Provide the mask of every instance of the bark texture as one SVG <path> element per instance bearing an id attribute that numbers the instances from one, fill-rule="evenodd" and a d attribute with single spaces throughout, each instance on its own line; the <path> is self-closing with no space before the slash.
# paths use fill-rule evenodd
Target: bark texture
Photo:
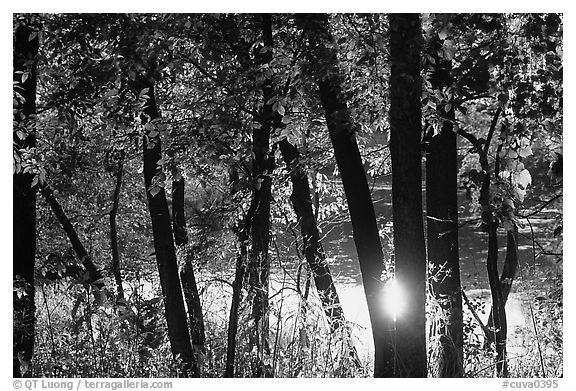
<path id="1" fill-rule="evenodd" d="M 422 131 L 421 126 L 421 86 L 420 63 L 422 42 L 420 18 L 418 14 L 390 14 L 390 60 L 392 65 L 390 84 L 390 145 L 392 164 L 392 187 L 394 234 L 395 278 L 401 288 L 406 303 L 404 311 L 397 316 L 395 338 L 396 342 L 394 362 L 387 362 L 384 375 L 392 377 L 427 377 L 425 300 L 426 294 L 426 257 L 424 237 L 422 207 L 421 144 Z"/>

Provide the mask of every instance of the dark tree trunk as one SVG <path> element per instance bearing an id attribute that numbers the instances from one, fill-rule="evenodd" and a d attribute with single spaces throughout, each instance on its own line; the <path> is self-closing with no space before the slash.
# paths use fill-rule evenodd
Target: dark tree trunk
<path id="1" fill-rule="evenodd" d="M 502 108 L 498 107 L 493 117 L 485 142 L 466 132 L 459 130 L 457 133 L 466 138 L 474 147 L 478 154 L 484 177 L 480 192 L 479 200 L 482 210 L 482 230 L 488 234 L 488 244 L 487 269 L 492 299 L 492 308 L 491 313 L 494 325 L 493 329 L 489 330 L 493 337 L 495 342 L 497 355 L 496 360 L 497 375 L 500 377 L 507 377 L 508 373 L 507 369 L 506 346 L 507 322 L 501 284 L 498 274 L 498 254 L 497 231 L 499 223 L 497 218 L 494 213 L 494 209 L 490 202 L 490 186 L 492 173 L 488 158 L 488 153 L 490 146 Z M 498 176 L 498 168 L 499 162 L 497 157 L 494 176 Z"/>
<path id="2" fill-rule="evenodd" d="M 492 299 L 493 300 L 491 314 L 494 320 L 494 326 L 490 331 L 493 333 L 496 347 L 496 366 L 498 377 L 507 377 L 506 341 L 507 327 L 507 322 L 501 286 L 499 281 L 497 264 L 498 256 L 497 223 L 494 222 L 488 225 L 488 246 L 487 269 Z"/>
<path id="3" fill-rule="evenodd" d="M 420 65 L 422 34 L 419 14 L 390 14 L 390 60 L 392 65 L 390 83 L 390 145 L 392 164 L 392 187 L 394 234 L 395 278 L 402 290 L 406 304 L 403 313 L 396 318 L 396 337 L 395 362 L 385 368 L 385 376 L 410 377 L 426 377 L 427 373 L 425 300 L 426 294 L 426 257 L 423 224 L 422 203 L 421 148 L 421 86 Z"/>
<path id="4" fill-rule="evenodd" d="M 172 182 L 172 223 L 175 243 L 178 247 L 188 243 L 188 237 L 186 227 L 185 213 L 184 209 L 185 193 L 185 186 L 184 177 L 181 176 L 179 179 Z"/>
<path id="5" fill-rule="evenodd" d="M 427 237 L 428 259 L 434 273 L 442 270 L 442 274 L 431 280 L 432 291 L 446 317 L 440 320 L 440 353 L 439 366 L 435 372 L 440 377 L 463 377 L 463 316 L 458 244 L 457 177 L 458 172 L 456 134 L 453 128 L 455 117 L 454 108 L 446 111 L 443 105 L 439 109 L 439 116 L 444 121 L 440 133 L 432 138 L 427 146 L 426 163 L 426 187 Z M 440 89 L 451 85 L 451 62 L 443 60 L 433 53 L 436 58 L 436 67 L 432 81 L 433 87 Z"/>
<path id="6" fill-rule="evenodd" d="M 248 227 L 246 223 L 236 230 L 237 239 L 240 248 L 237 257 L 235 272 L 235 277 L 232 286 L 232 290 L 231 307 L 230 311 L 227 335 L 227 349 L 224 378 L 234 378 L 236 370 L 235 366 L 236 338 L 238 329 L 239 311 L 241 300 L 243 284 L 247 272 L 246 268 L 247 264 L 248 251 L 247 247 L 248 237 Z M 252 203 L 247 216 L 247 222 L 251 219 L 254 208 Z"/>
<path id="7" fill-rule="evenodd" d="M 110 228 L 110 237 L 112 256 L 112 271 L 115 281 L 117 289 L 117 302 L 122 304 L 125 300 L 124 292 L 122 284 L 122 279 L 120 267 L 120 256 L 118 240 L 117 225 L 116 219 L 119 207 L 120 193 L 122 184 L 124 152 L 122 152 L 118 165 L 118 169 L 115 176 L 116 181 L 113 196 L 113 203 L 109 214 Z"/>
<path id="8" fill-rule="evenodd" d="M 507 367 L 506 348 L 507 322 L 505 308 L 500 281 L 498 273 L 498 244 L 497 231 L 499 224 L 498 220 L 490 203 L 490 192 L 491 178 L 492 174 L 488 159 L 488 153 L 490 146 L 502 109 L 499 106 L 493 118 L 484 146 L 480 145 L 478 140 L 476 149 L 479 151 L 479 158 L 481 166 L 484 172 L 484 179 L 480 191 L 479 202 L 482 208 L 482 228 L 488 235 L 488 243 L 487 270 L 489 281 L 492 300 L 492 307 L 491 314 L 493 318 L 494 328 L 490 330 L 494 338 L 496 350 L 496 363 L 497 375 L 500 377 L 508 377 Z M 494 175 L 496 178 L 498 169 L 495 166 L 495 171 Z"/>
<path id="9" fill-rule="evenodd" d="M 175 248 L 172 231 L 170 215 L 164 188 L 153 184 L 153 179 L 161 174 L 161 168 L 158 163 L 162 158 L 160 134 L 153 125 L 147 127 L 143 140 L 144 174 L 146 192 L 152 224 L 155 253 L 164 300 L 166 318 L 172 353 L 182 361 L 185 374 L 195 377 L 199 377 L 199 369 L 193 355 L 179 275 Z M 141 120 L 144 125 L 151 124 L 153 120 L 161 118 L 156 103 L 153 84 L 143 77 L 139 77 L 133 90 L 138 96 L 142 90 L 147 89 L 148 100 L 141 116 Z"/>
<path id="10" fill-rule="evenodd" d="M 518 231 L 515 225 L 513 231 L 507 231 L 507 243 L 506 256 L 500 278 L 500 283 L 502 295 L 503 306 L 505 307 L 508 298 L 511 290 L 511 287 L 515 278 L 519 266 L 517 240 Z M 487 324 L 488 329 L 494 329 L 494 320 L 493 313 L 496 307 L 492 306 Z M 493 334 L 487 334 L 487 341 L 489 343 L 494 342 Z"/>
<path id="11" fill-rule="evenodd" d="M 33 174 L 29 173 L 18 172 L 13 175 L 13 281 L 14 287 L 13 302 L 14 306 L 13 313 L 14 326 L 13 333 L 13 377 L 29 377 L 31 373 L 31 363 L 34 347 L 35 323 L 35 295 L 34 276 L 36 241 L 36 189 L 32 187 Z M 13 77 L 15 91 L 22 96 L 23 101 L 14 107 L 17 111 L 14 117 L 14 125 L 13 134 L 14 146 L 19 149 L 35 148 L 36 143 L 35 134 L 30 130 L 36 111 L 36 56 L 38 52 L 39 42 L 38 38 L 30 35 L 38 30 L 20 22 L 15 32 L 14 51 L 13 55 L 14 71 Z"/>
<path id="12" fill-rule="evenodd" d="M 261 86 L 264 104 L 257 119 L 261 127 L 253 131 L 252 138 L 253 158 L 252 181 L 254 185 L 250 207 L 243 220 L 235 230 L 239 245 L 234 280 L 232 286 L 232 297 L 227 338 L 227 353 L 224 377 L 230 378 L 236 376 L 235 359 L 240 304 L 242 288 L 248 283 L 248 298 L 251 302 L 252 311 L 250 315 L 254 323 L 249 333 L 249 344 L 256 347 L 256 356 L 252 360 L 252 377 L 272 377 L 272 370 L 265 362 L 265 357 L 270 354 L 268 342 L 268 309 L 269 267 L 268 252 L 270 233 L 270 209 L 272 181 L 271 177 L 274 166 L 273 153 L 270 152 L 270 137 L 274 115 L 273 105 L 269 102 L 274 93 L 271 78 L 266 78 Z M 272 20 L 270 14 L 262 14 L 261 21 L 263 42 L 267 50 L 259 50 L 256 54 L 258 64 L 262 66 L 271 63 L 273 58 Z M 230 174 L 233 194 L 238 190 L 238 173 L 233 169 Z"/>
<path id="13" fill-rule="evenodd" d="M 196 356 L 204 351 L 205 339 L 205 335 L 204 322 L 200 297 L 196 282 L 191 254 L 185 251 L 184 258 L 184 265 L 180 272 L 181 281 L 188 313 L 192 346 Z M 178 246 L 183 246 L 188 243 L 188 237 L 186 227 L 184 204 L 185 185 L 184 178 L 180 177 L 179 179 L 172 182 L 172 223 L 174 234 L 175 244 Z M 196 359 L 197 363 L 200 360 Z"/>
<path id="14" fill-rule="evenodd" d="M 303 240 L 305 257 L 313 274 L 315 283 L 325 312 L 333 332 L 337 330 L 345 321 L 339 298 L 332 277 L 321 242 L 316 220 L 312 207 L 312 200 L 306 172 L 300 161 L 300 155 L 296 147 L 284 139 L 279 144 L 283 158 L 289 170 L 293 189 L 290 198 L 299 222 Z"/>
<path id="15" fill-rule="evenodd" d="M 270 151 L 270 136 L 272 128 L 273 114 L 273 107 L 269 102 L 274 94 L 271 77 L 265 79 L 262 86 L 263 100 L 264 104 L 260 114 L 260 129 L 254 130 L 252 138 L 254 159 L 254 166 L 253 177 L 255 181 L 255 188 L 253 196 L 256 206 L 250 225 L 250 241 L 251 245 L 248 252 L 248 275 L 249 295 L 252 299 L 252 312 L 251 316 L 254 322 L 254 327 L 250 333 L 251 339 L 250 343 L 256 346 L 257 355 L 252 364 L 252 372 L 254 377 L 271 377 L 271 369 L 265 362 L 265 357 L 270 354 L 268 340 L 269 327 L 268 320 L 269 304 L 268 300 L 269 278 L 270 269 L 268 255 L 270 232 L 270 210 L 272 181 L 271 177 L 274 166 L 274 160 L 273 155 Z M 272 60 L 272 21 L 270 14 L 262 14 L 262 30 L 264 45 L 269 50 L 259 51 L 257 61 L 262 65 L 270 64 Z"/>
<path id="16" fill-rule="evenodd" d="M 102 302 L 103 298 L 103 292 L 104 284 L 102 274 L 93 262 L 72 224 L 61 205 L 55 197 L 52 188 L 46 183 L 41 185 L 40 190 L 68 237 L 74 251 L 86 270 L 86 274 L 83 277 L 84 282 L 88 283 L 94 286 L 93 294 L 97 302 Z"/>
<path id="17" fill-rule="evenodd" d="M 370 318 L 375 347 L 374 377 L 384 376 L 383 370 L 386 362 L 393 360 L 393 354 L 390 331 L 391 325 L 382 313 L 381 298 L 382 284 L 380 280 L 383 269 L 383 254 L 371 196 L 355 135 L 355 126 L 351 118 L 341 87 L 341 80 L 336 52 L 333 48 L 333 39 L 328 28 L 328 18 L 324 13 L 313 15 L 297 15 L 297 22 L 303 29 L 312 47 L 310 63 L 316 62 L 319 68 L 315 70 L 322 105 L 325 112 L 328 129 L 346 197 L 353 230 L 353 236 L 359 261 Z"/>

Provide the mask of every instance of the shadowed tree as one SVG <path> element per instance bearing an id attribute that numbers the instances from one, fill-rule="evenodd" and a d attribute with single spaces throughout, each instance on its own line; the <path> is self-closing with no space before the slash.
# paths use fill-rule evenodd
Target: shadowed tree
<path id="1" fill-rule="evenodd" d="M 13 280 L 14 286 L 13 301 L 14 305 L 13 364 L 13 377 L 29 377 L 31 373 L 30 362 L 33 354 L 35 331 L 34 274 L 36 246 L 36 188 L 32 186 L 34 177 L 34 172 L 24 172 L 21 165 L 20 170 L 16 170 L 13 176 Z M 16 21 L 13 59 L 14 75 L 13 73 L 15 104 L 14 110 L 13 140 L 16 157 L 22 154 L 19 150 L 30 150 L 36 147 L 36 137 L 33 127 L 36 111 L 36 57 L 39 49 L 38 26 L 28 20 L 20 19 Z"/>
<path id="2" fill-rule="evenodd" d="M 102 291 L 104 287 L 103 276 L 101 272 L 96 266 L 92 260 L 86 248 L 82 242 L 77 232 L 65 211 L 54 195 L 51 187 L 45 181 L 40 187 L 41 192 L 69 239 L 73 250 L 85 269 L 85 274 L 82 279 L 86 283 L 94 285 L 93 293 L 97 302 L 101 303 L 104 299 Z"/>
<path id="3" fill-rule="evenodd" d="M 440 377 L 463 377 L 463 320 L 458 241 L 458 230 L 457 177 L 458 171 L 456 133 L 453 128 L 455 117 L 453 104 L 447 103 L 438 107 L 437 112 L 441 122 L 440 133 L 427 136 L 429 141 L 426 147 L 426 213 L 428 261 L 434 273 L 440 274 L 431 278 L 432 291 L 442 310 L 440 329 L 440 355 L 436 374 Z M 453 82 L 451 74 L 452 63 L 438 56 L 439 48 L 443 47 L 435 35 L 429 43 L 431 56 L 435 59 L 430 80 L 433 88 L 439 90 L 450 87 Z"/>
<path id="4" fill-rule="evenodd" d="M 180 277 L 187 307 L 191 341 L 194 352 L 196 356 L 204 351 L 205 339 L 205 333 L 204 322 L 201 303 L 196 281 L 192 259 L 192 254 L 184 249 L 184 264 L 180 272 Z M 172 224 L 175 242 L 176 246 L 185 246 L 188 242 L 188 236 L 186 228 L 186 224 L 184 204 L 185 197 L 185 184 L 184 177 L 180 176 L 180 178 L 172 182 Z"/>
<path id="5" fill-rule="evenodd" d="M 297 148 L 284 138 L 279 144 L 282 155 L 290 174 L 292 185 L 292 192 L 290 199 L 299 222 L 304 248 L 304 254 L 312 272 L 318 293 L 328 320 L 333 331 L 337 330 L 345 320 L 340 302 L 321 241 L 320 236 L 312 206 L 312 199 L 306 172 L 300 161 L 300 154 Z"/>
<path id="6" fill-rule="evenodd" d="M 297 22 L 307 37 L 309 44 L 309 61 L 319 89 L 320 99 L 326 118 L 329 133 L 347 201 L 353 232 L 353 236 L 361 271 L 363 284 L 367 302 L 375 347 L 374 377 L 380 377 L 384 375 L 383 369 L 388 361 L 394 360 L 390 333 L 391 325 L 383 312 L 381 301 L 382 284 L 380 280 L 383 269 L 383 254 L 373 204 L 355 134 L 356 127 L 351 117 L 342 89 L 342 83 L 337 56 L 332 36 L 329 30 L 328 16 L 324 14 L 304 15 L 296 15 Z"/>
<path id="7" fill-rule="evenodd" d="M 163 173 L 160 162 L 162 157 L 160 133 L 153 122 L 161 117 L 156 103 L 153 83 L 144 76 L 139 75 L 135 81 L 132 89 L 136 96 L 143 97 L 145 102 L 140 118 L 145 128 L 145 134 L 143 139 L 144 174 L 146 194 L 152 225 L 156 262 L 157 261 L 162 291 L 164 298 L 166 320 L 168 327 L 168 334 L 173 355 L 182 361 L 185 374 L 195 377 L 199 377 L 199 368 L 194 356 L 191 344 L 178 269 L 176 254 L 172 231 L 171 220 L 164 188 L 156 182 Z"/>
<path id="8" fill-rule="evenodd" d="M 399 377 L 427 377 L 426 336 L 426 310 L 425 306 L 426 288 L 426 254 L 424 238 L 422 206 L 421 145 L 422 128 L 421 123 L 421 83 L 420 66 L 422 39 L 420 18 L 419 14 L 390 14 L 390 56 L 391 66 L 390 89 L 390 145 L 392 168 L 392 191 L 394 236 L 395 278 L 402 291 L 406 304 L 402 314 L 397 316 L 395 328 L 395 359 L 393 365 L 386 367 L 385 375 Z"/>
<path id="9" fill-rule="evenodd" d="M 110 242 L 112 254 L 112 263 L 111 267 L 117 289 L 117 302 L 121 303 L 125 302 L 124 291 L 122 284 L 122 279 L 120 265 L 120 255 L 118 239 L 117 220 L 116 220 L 118 212 L 122 183 L 122 179 L 124 167 L 124 151 L 122 151 L 120 156 L 116 173 L 114 174 L 115 178 L 115 185 L 113 195 L 113 201 L 111 209 L 109 213 L 110 229 Z"/>

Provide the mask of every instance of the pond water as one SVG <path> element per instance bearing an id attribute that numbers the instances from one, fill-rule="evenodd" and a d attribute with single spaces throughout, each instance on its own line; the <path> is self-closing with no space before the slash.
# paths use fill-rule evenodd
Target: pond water
<path id="1" fill-rule="evenodd" d="M 351 227 L 346 210 L 340 223 L 321 227 L 324 234 L 323 243 L 347 321 L 352 322 L 357 348 L 362 359 L 370 361 L 373 353 L 373 343 L 371 335 L 371 329 Z M 520 270 L 507 302 L 506 308 L 508 324 L 508 350 L 511 354 L 519 353 L 525 342 L 525 330 L 530 327 L 528 308 L 526 303 L 530 298 L 518 292 L 518 285 L 523 284 L 525 289 L 540 282 L 533 276 L 536 268 L 541 272 L 561 273 L 559 266 L 550 261 L 534 262 L 532 244 L 530 238 L 531 231 L 528 226 L 519 229 L 519 254 Z M 488 279 L 486 271 L 487 235 L 477 231 L 472 223 L 461 228 L 459 232 L 459 245 L 462 286 L 470 300 L 478 298 L 485 302 L 485 312 L 478 313 L 484 324 L 486 324 L 491 303 Z M 380 229 L 392 223 L 392 203 L 391 188 L 389 184 L 384 184 L 374 188 L 372 196 Z M 461 222 L 469 218 L 468 203 L 463 192 L 459 197 L 460 210 L 459 217 Z M 550 221 L 546 219 L 533 219 L 532 223 L 535 239 L 542 239 L 543 232 L 542 226 Z M 505 258 L 506 242 L 505 232 L 500 232 L 499 237 L 499 259 L 500 271 Z M 291 308 L 289 302 L 297 299 L 284 295 L 283 308 Z M 272 276 L 271 292 L 280 282 L 277 276 Z M 384 242 L 385 259 L 389 258 L 388 250 Z M 471 316 L 470 312 L 465 306 L 465 316 Z M 477 333 L 482 333 L 478 326 Z"/>

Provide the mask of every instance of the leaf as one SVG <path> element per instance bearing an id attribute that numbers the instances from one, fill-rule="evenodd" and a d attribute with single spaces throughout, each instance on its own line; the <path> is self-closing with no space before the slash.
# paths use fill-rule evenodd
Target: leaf
<path id="1" fill-rule="evenodd" d="M 523 189 L 527 189 L 525 188 L 530 184 L 532 180 L 531 175 L 529 171 L 525 169 L 522 170 L 522 171 L 514 173 L 514 182 Z"/>
<path id="2" fill-rule="evenodd" d="M 21 83 L 25 83 L 26 81 L 29 77 L 29 73 L 27 72 L 22 74 Z"/>
<path id="3" fill-rule="evenodd" d="M 445 40 L 448 36 L 448 29 L 446 28 L 444 29 L 438 33 L 438 37 L 443 40 Z"/>
<path id="4" fill-rule="evenodd" d="M 554 237 L 556 237 L 560 235 L 562 235 L 563 231 L 563 226 L 561 225 L 557 227 L 556 227 L 554 231 Z"/>
<path id="5" fill-rule="evenodd" d="M 443 52 L 443 56 L 446 60 L 451 61 L 452 61 L 454 57 L 456 52 L 456 48 L 453 41 L 449 40 L 445 40 L 444 43 Z"/>
<path id="6" fill-rule="evenodd" d="M 285 108 L 281 105 L 283 104 L 278 103 L 277 110 L 278 114 L 282 115 L 282 117 L 285 113 Z"/>
<path id="7" fill-rule="evenodd" d="M 509 151 L 508 149 L 508 154 L 507 154 L 510 159 L 514 159 L 518 157 L 518 153 L 515 150 L 511 149 Z"/>
<path id="8" fill-rule="evenodd" d="M 531 147 L 532 146 L 528 146 L 518 150 L 518 155 L 523 158 L 530 156 L 533 154 Z"/>
<path id="9" fill-rule="evenodd" d="M 158 186 L 154 186 L 150 188 L 150 193 L 153 197 L 155 196 L 160 192 L 161 188 Z"/>
<path id="10" fill-rule="evenodd" d="M 108 91 L 104 94 L 104 98 L 109 98 L 118 94 L 118 90 L 117 89 L 113 89 Z"/>

